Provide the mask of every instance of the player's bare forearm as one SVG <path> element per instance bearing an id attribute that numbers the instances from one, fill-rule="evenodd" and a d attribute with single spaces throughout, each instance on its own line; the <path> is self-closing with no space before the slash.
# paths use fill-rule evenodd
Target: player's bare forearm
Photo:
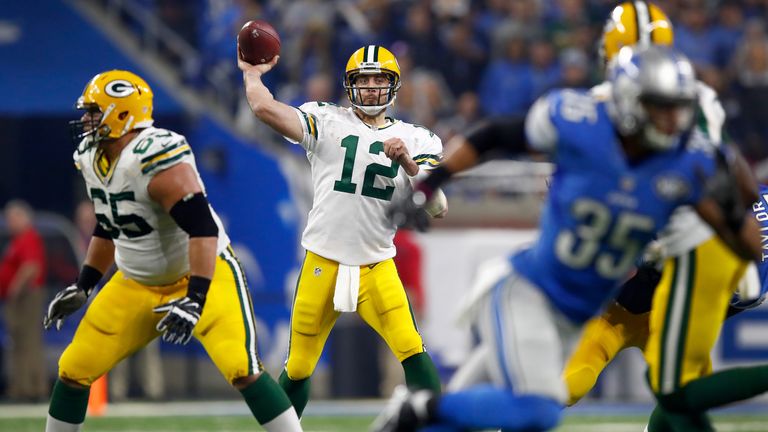
<path id="1" fill-rule="evenodd" d="M 732 171 L 734 175 L 744 202 L 752 203 L 757 201 L 759 199 L 758 184 L 757 180 L 749 164 L 738 149 L 737 147 L 732 146 Z"/>
<path id="2" fill-rule="evenodd" d="M 262 81 L 261 76 L 272 68 L 279 61 L 279 56 L 275 56 L 269 63 L 253 65 L 238 59 L 238 67 L 243 71 L 243 75 L 246 97 L 254 115 L 277 132 L 295 141 L 301 141 L 303 137 L 303 129 L 299 119 L 293 107 L 276 100 L 272 94 Z"/>
<path id="3" fill-rule="evenodd" d="M 761 256 L 760 232 L 758 224 L 750 212 L 745 213 L 743 220 L 736 232 L 732 226 L 730 226 L 725 215 L 716 201 L 708 198 L 703 200 L 695 207 L 701 218 L 709 224 L 723 241 L 731 250 L 742 258 L 748 260 L 758 260 Z"/>
<path id="4" fill-rule="evenodd" d="M 408 153 L 402 155 L 398 158 L 398 162 L 408 175 L 412 177 L 417 175 L 419 172 L 419 167 L 417 163 L 411 158 Z"/>
<path id="5" fill-rule="evenodd" d="M 419 168 L 415 161 L 412 159 L 405 143 L 401 138 L 393 137 L 383 141 L 384 151 L 385 155 L 390 159 L 398 162 L 408 175 L 412 177 L 419 173 Z"/>
<path id="6" fill-rule="evenodd" d="M 450 141 L 446 147 L 452 150 L 441 163 L 442 167 L 452 174 L 455 174 L 475 166 L 481 161 L 478 153 L 474 146 L 463 136 L 457 136 Z"/>
<path id="7" fill-rule="evenodd" d="M 203 277 L 208 279 L 212 279 L 214 274 L 217 246 L 217 237 L 192 237 L 189 241 L 189 253 L 190 275 Z"/>
<path id="8" fill-rule="evenodd" d="M 114 244 L 111 240 L 96 236 L 92 237 L 87 250 L 84 265 L 88 265 L 94 268 L 104 274 L 107 272 L 114 262 L 114 256 L 115 248 Z"/>

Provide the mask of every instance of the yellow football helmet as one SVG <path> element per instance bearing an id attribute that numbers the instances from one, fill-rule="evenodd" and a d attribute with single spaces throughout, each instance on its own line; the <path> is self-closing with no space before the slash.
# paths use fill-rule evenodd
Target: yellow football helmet
<path id="1" fill-rule="evenodd" d="M 663 11 L 655 4 L 643 1 L 628 1 L 615 6 L 606 22 L 600 43 L 599 53 L 605 67 L 614 58 L 621 48 L 625 46 L 672 45 L 674 36 L 671 22 Z"/>
<path id="2" fill-rule="evenodd" d="M 150 87 L 142 78 L 131 72 L 122 70 L 112 70 L 95 75 L 88 83 L 82 94 L 77 100 L 75 109 L 100 112 L 101 116 L 98 124 L 91 125 L 88 131 L 83 131 L 83 121 L 74 121 L 69 123 L 81 131 L 74 136 L 78 141 L 90 135 L 95 143 L 103 139 L 117 139 L 134 129 L 150 127 L 153 123 L 152 113 L 153 109 L 153 93 Z"/>
<path id="3" fill-rule="evenodd" d="M 347 62 L 344 79 L 344 87 L 351 104 L 368 115 L 376 115 L 393 103 L 401 85 L 400 78 L 400 69 L 396 58 L 391 52 L 382 46 L 374 45 L 368 45 L 354 52 Z M 355 82 L 359 74 L 385 74 L 389 79 L 389 85 L 380 89 L 386 91 L 386 103 L 373 105 L 364 105 L 362 99 L 360 91 L 371 87 L 358 87 Z"/>

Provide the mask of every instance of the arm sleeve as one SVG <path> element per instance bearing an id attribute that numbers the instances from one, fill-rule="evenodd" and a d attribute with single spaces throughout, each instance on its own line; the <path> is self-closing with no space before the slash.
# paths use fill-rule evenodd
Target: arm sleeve
<path id="1" fill-rule="evenodd" d="M 323 116 L 322 115 L 321 105 L 316 102 L 308 102 L 295 109 L 296 114 L 302 126 L 303 132 L 303 136 L 302 140 L 298 142 L 286 137 L 285 138 L 291 143 L 300 145 L 309 152 L 314 150 L 318 140 L 320 125 L 320 120 Z"/>
<path id="2" fill-rule="evenodd" d="M 156 132 L 147 136 L 135 146 L 133 151 L 141 155 L 139 159 L 140 172 L 147 182 L 156 174 L 177 164 L 185 162 L 191 163 L 194 158 L 190 147 L 185 137 L 170 131 L 160 129 Z"/>
<path id="3" fill-rule="evenodd" d="M 558 134 L 552 119 L 555 106 L 552 102 L 550 95 L 545 95 L 537 100 L 530 109 L 525 120 L 525 136 L 529 147 L 534 150 L 542 152 L 550 153 L 555 150 L 558 138 Z"/>
<path id="4" fill-rule="evenodd" d="M 419 166 L 420 170 L 431 170 L 437 167 L 442 162 L 443 156 L 443 148 L 442 141 L 437 135 L 425 128 L 419 128 L 420 135 L 418 139 L 418 145 L 416 150 L 416 154 L 411 157 Z"/>
<path id="5" fill-rule="evenodd" d="M 703 118 L 700 126 L 716 144 L 724 140 L 723 132 L 723 127 L 726 116 L 725 111 L 714 89 L 698 80 L 698 102 Z"/>
<path id="6" fill-rule="evenodd" d="M 527 140 L 525 134 L 525 119 L 522 117 L 506 117 L 502 118 L 495 118 L 480 124 L 469 132 L 466 138 L 468 143 L 474 147 L 478 154 L 484 159 L 487 154 L 496 151 L 502 151 L 513 154 L 519 154 L 525 152 L 527 147 Z"/>

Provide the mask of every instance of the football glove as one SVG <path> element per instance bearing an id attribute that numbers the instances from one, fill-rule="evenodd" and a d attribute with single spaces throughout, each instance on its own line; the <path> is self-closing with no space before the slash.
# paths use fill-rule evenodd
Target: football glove
<path id="1" fill-rule="evenodd" d="M 162 340 L 166 342 L 183 345 L 188 343 L 192 335 L 193 329 L 199 320 L 203 305 L 198 301 L 186 296 L 181 298 L 175 299 L 165 304 L 158 306 L 152 310 L 156 313 L 163 313 L 167 314 L 157 323 L 156 330 L 163 333 Z"/>
<path id="2" fill-rule="evenodd" d="M 47 313 L 44 317 L 43 321 L 43 325 L 46 330 L 50 328 L 55 323 L 56 329 L 60 330 L 63 324 L 63 319 L 75 312 L 86 303 L 88 296 L 86 290 L 77 286 L 77 284 L 73 284 L 58 292 L 48 306 Z"/>
<path id="3" fill-rule="evenodd" d="M 739 282 L 730 302 L 731 306 L 737 309 L 751 309 L 761 305 L 765 301 L 766 295 L 766 289 L 761 282 L 759 273 L 755 264 L 751 263 L 747 268 L 742 278 Z"/>
<path id="4" fill-rule="evenodd" d="M 414 192 L 409 194 L 400 200 L 394 202 L 387 211 L 388 219 L 399 228 L 415 229 L 419 231 L 425 231 L 429 228 L 430 220 L 429 215 L 425 209 L 425 206 L 430 197 L 429 191 L 417 189 Z"/>

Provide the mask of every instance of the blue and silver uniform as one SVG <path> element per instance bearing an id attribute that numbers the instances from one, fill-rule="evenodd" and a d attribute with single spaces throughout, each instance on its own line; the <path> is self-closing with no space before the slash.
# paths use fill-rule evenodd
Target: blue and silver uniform
<path id="1" fill-rule="evenodd" d="M 735 293 L 730 305 L 740 309 L 750 309 L 758 306 L 764 302 L 768 288 L 768 185 L 760 184 L 759 199 L 752 206 L 752 212 L 760 227 L 762 251 L 761 258 L 756 262 L 757 272 L 757 276 L 756 280 L 750 279 L 750 274 L 746 274 L 742 283 L 753 284 L 753 287 L 759 285 L 759 295 L 744 299 L 740 298 L 739 293 Z"/>
<path id="2" fill-rule="evenodd" d="M 606 103 L 596 99 L 586 91 L 556 90 L 539 100 L 532 108 L 526 121 L 526 135 L 530 148 L 550 153 L 556 166 L 540 227 L 540 238 L 534 245 L 515 254 L 511 259 L 516 271 L 539 287 L 562 313 L 575 322 L 584 322 L 596 313 L 628 275 L 644 248 L 658 230 L 664 227 L 673 211 L 677 206 L 697 204 L 703 193 L 702 176 L 707 177 L 715 172 L 715 147 L 705 135 L 695 130 L 683 137 L 686 143 L 673 150 L 651 154 L 641 160 L 630 162 L 625 155 L 608 113 Z"/>

